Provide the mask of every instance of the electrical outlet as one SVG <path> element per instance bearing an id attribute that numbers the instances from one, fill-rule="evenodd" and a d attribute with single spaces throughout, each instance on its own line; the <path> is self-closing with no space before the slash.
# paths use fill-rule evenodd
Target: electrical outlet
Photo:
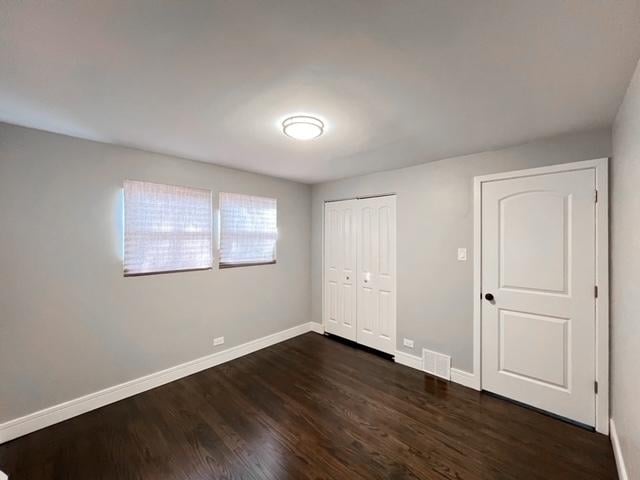
<path id="1" fill-rule="evenodd" d="M 214 346 L 218 346 L 224 344 L 224 337 L 216 337 L 218 338 L 214 338 L 213 344 Z"/>
<path id="2" fill-rule="evenodd" d="M 403 341 L 403 345 L 406 347 L 410 348 L 414 348 L 414 341 L 406 338 L 404 338 Z"/>
<path id="3" fill-rule="evenodd" d="M 457 256 L 457 260 L 460 261 L 466 261 L 467 259 L 467 249 L 465 248 L 458 248 Z"/>

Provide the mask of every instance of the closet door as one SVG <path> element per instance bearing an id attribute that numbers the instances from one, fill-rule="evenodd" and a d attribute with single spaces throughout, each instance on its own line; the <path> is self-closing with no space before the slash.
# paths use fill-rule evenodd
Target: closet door
<path id="1" fill-rule="evenodd" d="M 356 273 L 357 223 L 356 219 L 357 211 L 357 199 L 337 202 L 330 202 L 325 204 L 325 224 L 324 287 L 324 324 L 326 332 L 333 334 L 355 341 L 357 336 L 356 329 Z"/>
<path id="2" fill-rule="evenodd" d="M 391 354 L 395 354 L 396 338 L 396 196 L 385 196 L 358 200 L 358 206 L 357 299 L 357 342 L 372 348 Z"/>

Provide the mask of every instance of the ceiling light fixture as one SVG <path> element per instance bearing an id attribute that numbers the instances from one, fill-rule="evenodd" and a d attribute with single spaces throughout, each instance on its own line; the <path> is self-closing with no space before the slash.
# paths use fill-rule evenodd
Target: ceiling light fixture
<path id="1" fill-rule="evenodd" d="M 283 133 L 288 136 L 297 140 L 310 140 L 318 137 L 324 133 L 324 124 L 320 119 L 310 116 L 293 116 L 286 119 L 282 122 Z"/>

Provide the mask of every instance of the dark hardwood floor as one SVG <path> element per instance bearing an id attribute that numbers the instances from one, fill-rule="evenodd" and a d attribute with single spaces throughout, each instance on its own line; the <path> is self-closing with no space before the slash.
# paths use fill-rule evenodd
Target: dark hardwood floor
<path id="1" fill-rule="evenodd" d="M 0 446 L 0 469 L 11 475 L 8 480 L 69 479 L 95 480 L 100 479 L 406 479 L 616 479 L 616 469 L 608 437 L 588 431 L 500 399 L 436 379 L 425 374 L 312 332 L 253 354 L 91 412 Z"/>

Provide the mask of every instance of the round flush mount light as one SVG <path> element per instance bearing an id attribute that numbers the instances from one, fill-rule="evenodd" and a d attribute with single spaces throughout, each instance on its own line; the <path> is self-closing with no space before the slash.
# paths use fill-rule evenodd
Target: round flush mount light
<path id="1" fill-rule="evenodd" d="M 288 136 L 297 140 L 310 140 L 318 137 L 324 133 L 324 124 L 320 119 L 310 116 L 291 116 L 284 120 L 282 124 L 283 133 Z"/>

